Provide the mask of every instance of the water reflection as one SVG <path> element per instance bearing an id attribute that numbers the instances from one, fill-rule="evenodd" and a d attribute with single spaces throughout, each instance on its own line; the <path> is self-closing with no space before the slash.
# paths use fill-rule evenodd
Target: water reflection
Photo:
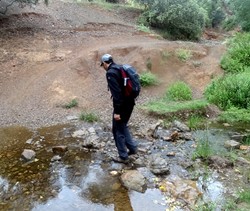
<path id="1" fill-rule="evenodd" d="M 159 190 L 148 190 L 145 194 L 129 191 L 122 186 L 118 177 L 111 176 L 108 169 L 110 165 L 104 163 L 102 157 L 93 153 L 86 152 L 79 144 L 79 140 L 71 137 L 72 131 L 78 130 L 74 126 L 68 125 L 57 125 L 57 126 L 42 128 L 35 131 L 31 131 L 26 128 L 20 127 L 16 127 L 0 128 L 0 210 L 33 210 L 37 211 L 44 210 L 93 210 L 97 211 L 110 210 L 120 211 L 145 210 L 145 205 L 151 210 L 165 210 L 162 205 L 153 203 L 153 199 L 160 201 L 162 196 Z M 56 145 L 66 145 L 69 149 L 59 162 L 51 162 L 51 159 L 54 155 L 51 149 Z M 23 150 L 27 148 L 36 151 L 36 160 L 28 163 L 23 162 L 20 158 Z M 28 144 L 26 140 L 31 140 L 32 144 Z"/>

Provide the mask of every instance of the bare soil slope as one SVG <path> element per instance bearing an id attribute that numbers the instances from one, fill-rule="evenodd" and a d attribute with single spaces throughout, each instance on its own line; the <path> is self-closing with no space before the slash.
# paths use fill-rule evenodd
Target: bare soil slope
<path id="1" fill-rule="evenodd" d="M 201 97 L 205 87 L 214 75 L 222 74 L 219 64 L 220 57 L 224 51 L 224 46 L 217 42 L 213 44 L 167 41 L 153 35 L 140 32 L 135 27 L 135 18 L 138 14 L 137 10 L 129 11 L 118 9 L 110 12 L 92 4 L 79 5 L 72 3 L 66 3 L 59 0 L 50 2 L 49 8 L 42 5 L 31 8 L 21 9 L 13 7 L 7 17 L 0 18 L 0 126 L 5 126 L 15 124 L 31 127 L 37 127 L 66 122 L 68 116 L 77 115 L 84 110 L 95 112 L 104 120 L 110 120 L 111 104 L 107 88 L 104 70 L 98 66 L 100 57 L 103 53 L 109 53 L 113 55 L 117 63 L 128 63 L 134 65 L 140 73 L 147 70 L 150 62 L 152 72 L 160 78 L 161 82 L 159 86 L 143 89 L 138 105 L 155 97 L 161 96 L 169 85 L 177 80 L 182 80 L 188 83 L 193 89 L 195 97 Z M 186 63 L 179 60 L 175 53 L 177 49 L 189 49 L 193 55 Z M 68 109 L 61 107 L 75 98 L 79 103 L 78 108 Z"/>

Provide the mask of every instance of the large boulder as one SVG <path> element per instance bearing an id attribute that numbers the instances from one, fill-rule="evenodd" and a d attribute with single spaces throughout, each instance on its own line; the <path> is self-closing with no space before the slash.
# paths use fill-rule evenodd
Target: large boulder
<path id="1" fill-rule="evenodd" d="M 121 180 L 122 182 L 125 187 L 130 190 L 134 190 L 138 192 L 144 193 L 145 192 L 147 187 L 146 180 L 146 179 L 139 171 L 135 170 L 128 170 L 128 171 L 123 174 L 122 173 Z"/>
<path id="2" fill-rule="evenodd" d="M 160 154 L 156 154 L 152 155 L 149 159 L 149 167 L 150 171 L 156 175 L 161 175 L 168 174 L 170 173 L 169 166 L 166 160 L 162 158 Z"/>

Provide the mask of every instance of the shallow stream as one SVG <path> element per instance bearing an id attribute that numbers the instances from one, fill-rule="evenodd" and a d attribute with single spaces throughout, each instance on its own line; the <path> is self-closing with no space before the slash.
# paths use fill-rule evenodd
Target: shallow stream
<path id="1" fill-rule="evenodd" d="M 123 187 L 118 177 L 110 174 L 111 170 L 122 168 L 121 164 L 110 164 L 100 152 L 96 151 L 91 152 L 79 146 L 79 141 L 71 136 L 72 132 L 76 130 L 75 126 L 69 125 L 58 125 L 50 127 L 38 129 L 33 131 L 23 127 L 9 127 L 0 129 L 0 210 L 32 210 L 36 211 L 49 210 L 101 210 L 125 210 L 127 211 L 132 210 L 165 211 L 168 207 L 168 203 L 164 194 L 157 187 L 148 187 L 145 193 L 141 193 L 134 191 L 129 191 Z M 238 177 L 233 178 L 237 172 L 232 173 L 223 177 L 215 171 L 211 173 L 205 179 L 205 173 L 202 169 L 200 174 L 193 176 L 197 178 L 197 184 L 203 194 L 203 200 L 210 201 L 223 204 L 228 196 L 232 193 L 235 187 L 240 187 L 245 185 L 243 177 L 241 182 Z M 222 143 L 230 138 L 229 132 L 224 129 L 217 129 L 206 131 L 197 131 L 193 134 L 197 139 L 206 137 L 214 143 L 214 147 L 222 153 L 224 149 Z M 51 161 L 54 155 L 51 148 L 56 145 L 64 145 L 68 146 L 68 152 L 60 159 L 53 162 Z M 31 162 L 25 162 L 21 159 L 21 155 L 24 149 L 33 149 L 36 153 L 36 158 Z M 154 174 L 148 176 L 149 179 L 154 179 Z M 140 171 L 145 170 L 141 167 Z M 180 210 L 189 210 L 184 208 Z M 219 204 L 217 209 L 220 210 Z"/>

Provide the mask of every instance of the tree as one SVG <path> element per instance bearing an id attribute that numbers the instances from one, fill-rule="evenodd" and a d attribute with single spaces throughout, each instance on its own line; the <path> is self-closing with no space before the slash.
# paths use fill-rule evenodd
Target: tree
<path id="1" fill-rule="evenodd" d="M 23 7 L 27 5 L 34 4 L 36 4 L 40 1 L 38 0 L 0 0 L 0 6 L 1 4 L 5 5 L 2 7 L 4 8 L 3 11 L 0 11 L 0 15 L 1 14 L 5 15 L 9 7 L 10 7 L 15 3 L 19 4 L 20 7 Z M 44 0 L 44 2 L 47 6 L 48 4 L 48 0 Z"/>
<path id="2" fill-rule="evenodd" d="M 138 0 L 141 2 L 147 3 L 148 7 L 147 11 L 143 12 L 143 21 L 147 22 L 151 26 L 161 29 L 165 30 L 173 37 L 180 39 L 189 39 L 194 40 L 199 38 L 203 30 L 205 23 L 205 16 L 204 12 L 201 7 L 197 4 L 195 0 L 156 0 L 158 1 L 152 0 Z"/>
<path id="3" fill-rule="evenodd" d="M 244 31 L 250 31 L 250 11 L 250 0 L 233 0 L 234 2 L 234 8 L 236 16 L 236 17 L 240 25 Z"/>

